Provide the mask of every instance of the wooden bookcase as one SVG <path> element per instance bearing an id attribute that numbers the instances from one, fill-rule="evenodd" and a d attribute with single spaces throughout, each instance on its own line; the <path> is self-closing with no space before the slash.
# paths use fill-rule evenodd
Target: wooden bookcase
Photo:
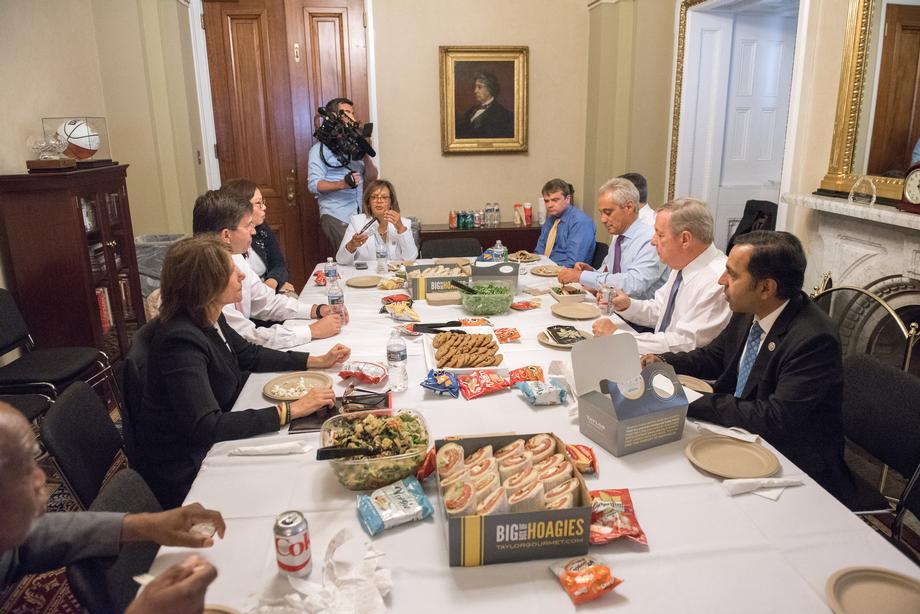
<path id="1" fill-rule="evenodd" d="M 65 346 L 92 346 L 106 352 L 111 361 L 123 357 L 129 348 L 132 335 L 145 321 L 125 180 L 127 165 L 115 165 L 74 171 L 0 176 L 0 247 L 7 265 L 6 281 L 38 347 Z"/>

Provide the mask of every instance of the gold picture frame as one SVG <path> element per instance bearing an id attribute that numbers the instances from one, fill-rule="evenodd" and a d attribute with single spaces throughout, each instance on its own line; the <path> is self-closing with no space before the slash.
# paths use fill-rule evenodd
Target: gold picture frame
<path id="1" fill-rule="evenodd" d="M 525 152 L 528 148 L 528 68 L 529 46 L 439 46 L 442 154 Z"/>

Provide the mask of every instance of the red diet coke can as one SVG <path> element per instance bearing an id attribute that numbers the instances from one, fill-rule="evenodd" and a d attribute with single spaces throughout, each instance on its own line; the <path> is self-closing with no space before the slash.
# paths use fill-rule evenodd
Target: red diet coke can
<path id="1" fill-rule="evenodd" d="M 278 516 L 274 525 L 274 537 L 277 563 L 280 570 L 288 574 L 301 577 L 309 575 L 312 569 L 312 562 L 309 531 L 307 520 L 299 511 L 287 511 Z"/>

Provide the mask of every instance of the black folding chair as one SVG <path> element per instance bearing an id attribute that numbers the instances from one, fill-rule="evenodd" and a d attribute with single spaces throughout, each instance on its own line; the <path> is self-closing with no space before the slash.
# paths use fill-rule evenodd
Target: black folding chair
<path id="1" fill-rule="evenodd" d="M 83 382 L 76 382 L 65 390 L 48 411 L 41 424 L 41 439 L 79 503 L 86 509 L 94 500 L 122 450 L 122 440 L 102 400 L 89 385 Z"/>
<path id="2" fill-rule="evenodd" d="M 437 239 L 429 239 L 422 244 L 420 251 L 420 258 L 424 259 L 446 257 L 478 257 L 482 252 L 482 246 L 476 238 L 471 237 L 459 238 Z"/>
<path id="3" fill-rule="evenodd" d="M 132 577 L 147 572 L 160 546 L 153 543 L 127 543 L 122 546 L 116 559 L 86 559 L 69 565 L 66 572 L 71 589 L 80 604 L 92 614 L 106 614 L 124 611 L 137 594 L 138 586 Z M 125 469 L 118 472 L 106 485 L 92 503 L 90 510 L 96 512 L 155 513 L 163 510 L 142 477 L 132 469 Z"/>
<path id="4" fill-rule="evenodd" d="M 755 230 L 775 230 L 778 205 L 770 201 L 750 200 L 746 202 L 742 218 L 727 245 L 726 254 L 730 252 L 735 242 L 735 238 L 742 235 Z"/>
<path id="5" fill-rule="evenodd" d="M 603 266 L 605 258 L 606 258 L 609 252 L 609 245 L 601 242 L 596 242 L 592 259 L 590 264 L 595 270 L 599 270 Z"/>
<path id="6" fill-rule="evenodd" d="M 122 420 L 122 434 L 124 441 L 125 452 L 130 463 L 135 464 L 137 460 L 137 438 L 135 430 L 133 416 L 138 415 L 143 399 L 149 348 L 157 321 L 151 321 L 142 326 L 135 334 L 132 340 L 132 344 L 127 353 L 123 362 L 121 371 L 122 377 L 123 402 L 120 406 L 120 413 Z"/>

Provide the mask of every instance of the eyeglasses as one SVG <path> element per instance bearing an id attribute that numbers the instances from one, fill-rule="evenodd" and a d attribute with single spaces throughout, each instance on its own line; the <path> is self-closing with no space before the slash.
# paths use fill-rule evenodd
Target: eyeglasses
<path id="1" fill-rule="evenodd" d="M 261 200 L 260 200 L 252 202 L 253 207 L 256 207 L 265 210 L 267 207 L 264 200 L 265 199 Z"/>
<path id="2" fill-rule="evenodd" d="M 369 201 L 373 202 L 377 201 L 382 202 L 390 201 L 392 197 L 388 194 L 373 194 L 369 196 Z"/>

